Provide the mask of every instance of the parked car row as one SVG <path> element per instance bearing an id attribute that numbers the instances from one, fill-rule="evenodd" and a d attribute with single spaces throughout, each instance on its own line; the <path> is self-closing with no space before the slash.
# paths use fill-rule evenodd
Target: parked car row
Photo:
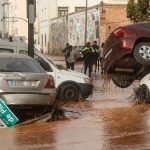
<path id="1" fill-rule="evenodd" d="M 0 53 L 0 91 L 1 99 L 5 101 L 6 104 L 11 105 L 52 105 L 56 97 L 56 91 L 53 77 L 45 72 L 43 68 L 33 59 L 27 56 L 23 55 L 6 53 L 2 53 L 1 55 Z"/>
<path id="2" fill-rule="evenodd" d="M 90 78 L 84 74 L 64 68 L 56 66 L 52 61 L 47 59 L 42 53 L 35 48 L 34 53 L 34 59 L 27 56 L 28 52 L 28 48 L 26 44 L 19 42 L 12 42 L 0 40 L 0 54 L 1 52 L 0 59 L 0 88 L 1 98 L 5 101 L 7 105 L 52 105 L 56 99 L 65 100 L 77 100 L 81 98 L 87 98 L 92 92 L 93 86 Z"/>

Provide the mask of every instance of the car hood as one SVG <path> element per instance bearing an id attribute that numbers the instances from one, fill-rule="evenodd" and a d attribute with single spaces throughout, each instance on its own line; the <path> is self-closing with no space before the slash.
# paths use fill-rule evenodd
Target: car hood
<path id="1" fill-rule="evenodd" d="M 82 78 L 88 78 L 90 77 L 82 73 L 76 71 L 68 70 L 70 69 L 66 70 L 61 70 L 61 73 L 68 75 L 74 76 Z"/>

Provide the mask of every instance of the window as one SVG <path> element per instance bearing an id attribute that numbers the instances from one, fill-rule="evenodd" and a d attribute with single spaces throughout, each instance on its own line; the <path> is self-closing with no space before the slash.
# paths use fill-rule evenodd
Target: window
<path id="1" fill-rule="evenodd" d="M 41 36 L 41 44 L 43 48 L 43 33 Z"/>
<path id="2" fill-rule="evenodd" d="M 1 52 L 6 53 L 14 53 L 14 50 L 13 49 L 5 48 L 0 48 L 0 54 Z"/>
<path id="3" fill-rule="evenodd" d="M 47 43 L 46 35 L 45 33 L 45 47 Z"/>
<path id="4" fill-rule="evenodd" d="M 149 29 L 150 29 L 150 23 L 147 23 L 143 24 L 143 27 Z"/>
<path id="5" fill-rule="evenodd" d="M 28 55 L 28 51 L 24 50 L 19 50 L 19 54 L 21 54 Z"/>
<path id="6" fill-rule="evenodd" d="M 58 17 L 68 15 L 68 7 L 58 7 Z"/>
<path id="7" fill-rule="evenodd" d="M 34 59 L 39 63 L 44 70 L 48 72 L 52 72 L 52 69 L 48 63 L 49 62 L 47 62 L 42 58 L 37 55 L 34 55 Z"/>
<path id="8" fill-rule="evenodd" d="M 0 58 L 0 72 L 25 72 L 40 73 L 44 73 L 44 71 L 34 60 L 26 58 Z"/>
<path id="9" fill-rule="evenodd" d="M 75 11 L 81 11 L 87 9 L 84 7 L 75 7 Z"/>

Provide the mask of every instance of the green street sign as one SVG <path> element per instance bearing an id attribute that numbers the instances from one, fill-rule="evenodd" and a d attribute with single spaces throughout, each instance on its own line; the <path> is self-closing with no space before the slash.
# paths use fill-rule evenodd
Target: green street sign
<path id="1" fill-rule="evenodd" d="M 0 128 L 10 127 L 16 124 L 19 120 L 12 112 L 7 106 L 1 98 L 0 100 Z"/>

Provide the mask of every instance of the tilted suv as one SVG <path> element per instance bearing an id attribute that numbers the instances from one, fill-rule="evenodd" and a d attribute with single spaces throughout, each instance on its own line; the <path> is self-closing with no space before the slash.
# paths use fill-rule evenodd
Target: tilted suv
<path id="1" fill-rule="evenodd" d="M 111 76 L 113 81 L 118 87 L 125 88 L 131 85 L 134 80 L 142 78 L 145 75 L 150 72 L 150 23 L 136 23 L 138 24 L 133 24 L 122 27 L 117 28 L 114 32 L 112 32 L 106 41 L 105 45 L 104 46 L 104 58 L 102 62 L 103 67 L 106 73 L 111 74 Z"/>

